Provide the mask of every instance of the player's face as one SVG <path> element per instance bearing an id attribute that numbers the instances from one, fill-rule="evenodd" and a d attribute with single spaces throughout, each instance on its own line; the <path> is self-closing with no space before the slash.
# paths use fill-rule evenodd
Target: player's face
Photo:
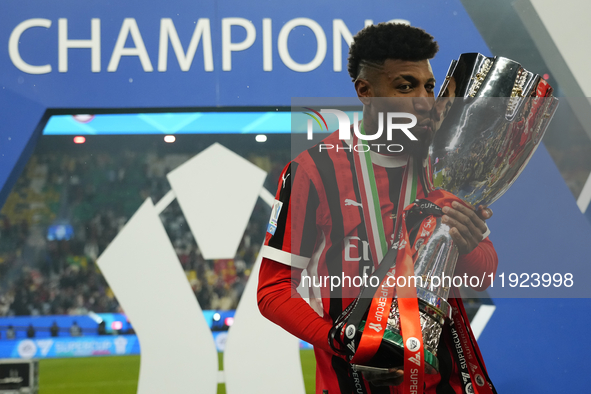
<path id="1" fill-rule="evenodd" d="M 435 79 L 430 64 L 428 60 L 416 61 L 408 61 L 392 59 L 387 59 L 381 67 L 372 69 L 369 74 L 370 94 L 374 97 L 415 97 L 434 98 Z"/>
<path id="2" fill-rule="evenodd" d="M 435 79 L 430 64 L 428 60 L 416 61 L 408 61 L 389 59 L 379 66 L 370 68 L 366 74 L 366 79 L 358 79 L 355 84 L 356 91 L 362 102 L 369 107 L 370 113 L 377 116 L 377 112 L 402 112 L 411 113 L 417 117 L 417 125 L 410 130 L 418 139 L 424 142 L 430 141 L 433 134 L 435 121 L 433 112 L 434 108 L 434 97 Z M 393 98 L 390 100 L 375 98 Z M 407 120 L 400 123 L 408 123 Z"/>

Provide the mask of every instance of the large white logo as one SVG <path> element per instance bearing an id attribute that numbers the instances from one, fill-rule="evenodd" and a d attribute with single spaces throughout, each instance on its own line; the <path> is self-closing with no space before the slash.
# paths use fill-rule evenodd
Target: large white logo
<path id="1" fill-rule="evenodd" d="M 369 323 L 369 328 L 379 333 L 380 332 L 382 331 L 382 327 L 381 324 L 377 323 Z"/>
<path id="2" fill-rule="evenodd" d="M 148 198 L 99 258 L 98 265 L 136 329 L 142 348 L 142 362 L 137 394 L 169 393 L 173 384 L 175 392 L 193 392 L 197 386 L 203 394 L 215 393 L 219 382 L 225 382 L 227 393 L 248 393 L 275 392 L 278 385 L 304 389 L 301 377 L 295 371 L 300 362 L 298 357 L 291 357 L 290 353 L 298 354 L 297 339 L 261 316 L 256 303 L 256 281 L 249 280 L 236 313 L 239 317 L 230 330 L 224 356 L 224 373 L 218 374 L 218 353 L 210 330 L 163 225 L 158 215 L 176 198 L 204 259 L 234 258 L 259 195 L 271 207 L 274 199 L 272 194 L 262 187 L 267 173 L 219 144 L 214 144 L 168 174 L 171 190 L 155 205 Z M 248 358 L 255 353 L 268 355 L 255 363 L 248 363 Z M 270 375 L 267 379 L 251 380 L 262 369 Z M 176 327 L 174 335 L 163 337 L 162 333 L 172 326 Z M 225 340 L 224 335 L 217 335 L 218 347 Z M 276 363 L 277 356 L 286 359 L 280 364 Z M 250 278 L 257 278 L 258 274 L 254 270 Z M 154 283 L 158 284 L 158 292 L 154 291 Z M 236 199 L 236 190 L 240 190 L 240 196 Z M 162 378 L 173 376 L 173 380 Z"/>

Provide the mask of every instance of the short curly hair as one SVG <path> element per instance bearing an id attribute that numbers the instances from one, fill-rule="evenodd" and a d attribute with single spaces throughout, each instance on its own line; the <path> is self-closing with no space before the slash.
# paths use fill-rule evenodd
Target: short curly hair
<path id="1" fill-rule="evenodd" d="M 422 29 L 403 24 L 393 23 L 379 23 L 381 24 L 368 26 L 356 34 L 350 47 L 348 61 L 348 72 L 354 82 L 357 79 L 361 70 L 361 62 L 369 62 L 382 65 L 387 59 L 395 59 L 411 61 L 419 61 L 433 58 L 440 48 L 433 37 Z"/>

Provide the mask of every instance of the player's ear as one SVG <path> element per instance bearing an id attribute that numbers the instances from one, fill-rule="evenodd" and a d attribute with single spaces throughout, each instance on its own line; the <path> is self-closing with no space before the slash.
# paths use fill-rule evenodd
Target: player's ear
<path id="1" fill-rule="evenodd" d="M 373 91 L 371 84 L 368 80 L 362 78 L 358 78 L 354 83 L 355 89 L 359 99 L 364 105 L 368 105 L 370 100 L 369 98 L 374 96 Z"/>

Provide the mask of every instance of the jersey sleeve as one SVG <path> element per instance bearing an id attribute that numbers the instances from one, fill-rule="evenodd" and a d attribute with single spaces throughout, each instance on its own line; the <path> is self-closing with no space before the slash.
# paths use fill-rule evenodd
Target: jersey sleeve
<path id="1" fill-rule="evenodd" d="M 334 354 L 328 343 L 328 334 L 333 325 L 328 315 L 324 318 L 320 317 L 298 293 L 297 288 L 300 282 L 300 275 L 293 275 L 291 268 L 284 264 L 263 258 L 260 269 L 257 295 L 257 299 L 260 312 L 265 317 L 297 337 L 311 344 L 316 348 L 322 349 L 330 353 Z"/>
<path id="2" fill-rule="evenodd" d="M 459 256 L 455 271 L 456 275 L 461 275 L 466 274 L 470 277 L 476 275 L 479 279 L 484 278 L 484 283 L 474 289 L 478 291 L 483 291 L 490 286 L 489 276 L 492 272 L 494 278 L 498 265 L 498 258 L 494 246 L 487 236 L 473 251 L 465 255 L 461 255 Z"/>
<path id="3" fill-rule="evenodd" d="M 311 179 L 299 163 L 293 161 L 284 168 L 278 183 L 278 188 L 267 228 L 265 243 L 261 251 L 263 257 L 296 268 L 303 269 L 307 267 L 313 252 L 316 240 L 316 213 L 318 206 L 318 194 Z"/>

